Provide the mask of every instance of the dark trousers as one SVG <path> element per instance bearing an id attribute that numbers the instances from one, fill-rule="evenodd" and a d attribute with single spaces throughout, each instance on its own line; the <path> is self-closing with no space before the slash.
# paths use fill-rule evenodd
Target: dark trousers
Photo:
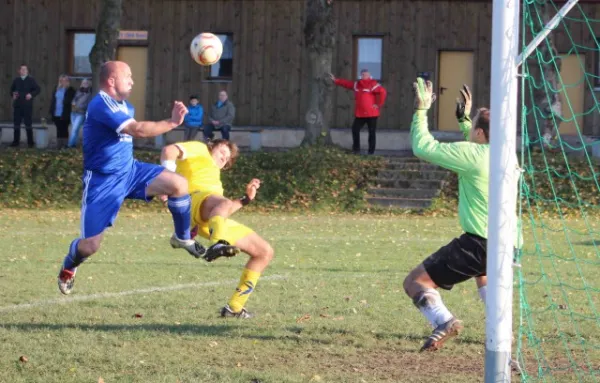
<path id="1" fill-rule="evenodd" d="M 353 123 L 352 127 L 353 147 L 353 151 L 356 153 L 360 152 L 360 131 L 365 124 L 367 124 L 368 130 L 368 153 L 373 154 L 375 150 L 376 142 L 376 135 L 377 117 L 370 117 L 362 118 L 356 117 Z"/>
<path id="2" fill-rule="evenodd" d="M 184 141 L 189 141 L 194 140 L 198 132 L 201 128 L 201 126 L 189 126 L 185 125 L 184 137 Z"/>
<path id="3" fill-rule="evenodd" d="M 14 124 L 14 132 L 13 145 L 16 146 L 20 144 L 21 123 L 24 122 L 26 129 L 27 136 L 28 146 L 32 147 L 34 145 L 32 125 L 32 106 L 19 106 L 13 108 Z"/>
<path id="4" fill-rule="evenodd" d="M 60 139 L 68 139 L 69 133 L 68 129 L 70 122 L 68 119 L 63 119 L 57 116 L 53 117 L 53 121 L 57 129 L 57 138 Z"/>
<path id="5" fill-rule="evenodd" d="M 232 127 L 228 125 L 224 125 L 219 127 L 215 127 L 214 125 L 210 124 L 206 124 L 203 130 L 205 139 L 210 139 L 211 141 L 214 137 L 214 131 L 216 130 L 220 130 L 222 138 L 226 140 L 229 140 L 230 135 L 229 135 L 231 128 Z"/>

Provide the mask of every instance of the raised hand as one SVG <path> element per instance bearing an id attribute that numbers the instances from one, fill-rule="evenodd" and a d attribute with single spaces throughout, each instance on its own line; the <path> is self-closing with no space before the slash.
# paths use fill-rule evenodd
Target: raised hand
<path id="1" fill-rule="evenodd" d="M 184 120 L 185 116 L 188 112 L 188 110 L 184 103 L 183 103 L 179 101 L 175 101 L 173 106 L 171 118 L 171 121 L 178 126 L 182 124 Z"/>
<path id="2" fill-rule="evenodd" d="M 421 77 L 417 78 L 417 82 L 413 83 L 413 88 L 415 97 L 414 100 L 414 108 L 418 110 L 428 110 L 436 99 L 435 93 L 434 95 L 433 90 L 433 85 L 431 81 L 425 82 Z"/>
<path id="3" fill-rule="evenodd" d="M 466 120 L 470 120 L 470 116 L 472 105 L 472 97 L 470 89 L 467 85 L 463 85 L 463 87 L 460 91 L 460 96 L 456 100 L 456 116 L 459 122 L 462 122 Z"/>
<path id="4" fill-rule="evenodd" d="M 261 182 L 259 179 L 252 179 L 248 184 L 246 188 L 246 193 L 250 199 L 251 201 L 255 198 L 257 191 L 257 190 L 260 186 Z"/>

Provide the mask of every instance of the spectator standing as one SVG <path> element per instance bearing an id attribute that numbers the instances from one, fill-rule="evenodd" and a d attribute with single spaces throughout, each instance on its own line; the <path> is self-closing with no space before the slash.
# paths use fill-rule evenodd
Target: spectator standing
<path id="1" fill-rule="evenodd" d="M 40 93 L 40 88 L 35 79 L 30 76 L 27 65 L 22 64 L 19 69 L 19 76 L 13 80 L 10 91 L 13 101 L 13 112 L 14 132 L 13 141 L 10 147 L 18 147 L 20 143 L 20 137 L 21 123 L 24 123 L 26 128 L 28 147 L 33 147 L 34 143 L 32 125 L 33 99 Z"/>
<path id="2" fill-rule="evenodd" d="M 85 117 L 88 105 L 91 99 L 92 91 L 90 80 L 86 78 L 82 80 L 80 87 L 77 91 L 72 101 L 71 122 L 71 132 L 69 136 L 68 147 L 73 148 L 77 146 L 78 142 L 79 133 L 85 121 Z"/>
<path id="3" fill-rule="evenodd" d="M 53 93 L 49 112 L 56 127 L 57 131 L 57 148 L 66 148 L 69 135 L 68 128 L 70 123 L 72 104 L 75 94 L 75 89 L 70 84 L 70 80 L 68 76 L 63 74 L 59 76 L 58 83 L 54 93 Z"/>
<path id="4" fill-rule="evenodd" d="M 355 99 L 355 118 L 352 127 L 353 151 L 356 155 L 360 153 L 360 131 L 365 124 L 368 126 L 368 154 L 374 154 L 376 143 L 376 136 L 377 120 L 380 115 L 380 111 L 385 101 L 388 92 L 375 80 L 371 76 L 367 69 L 361 69 L 361 79 L 357 81 L 352 81 L 336 78 L 333 74 L 329 74 L 335 84 L 354 91 Z"/>

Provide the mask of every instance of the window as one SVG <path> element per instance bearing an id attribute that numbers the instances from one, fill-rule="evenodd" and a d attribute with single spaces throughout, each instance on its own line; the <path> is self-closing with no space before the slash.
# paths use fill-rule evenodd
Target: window
<path id="1" fill-rule="evenodd" d="M 70 75 L 91 75 L 91 65 L 89 59 L 89 55 L 93 46 L 95 43 L 95 32 L 72 32 L 69 34 L 70 42 L 69 64 L 68 66 Z"/>
<path id="2" fill-rule="evenodd" d="M 221 41 L 223 45 L 223 50 L 221 58 L 218 62 L 210 67 L 210 79 L 222 79 L 229 80 L 232 78 L 233 62 L 233 35 L 229 33 L 223 33 L 221 34 L 215 34 Z"/>
<path id="3" fill-rule="evenodd" d="M 355 37 L 354 52 L 354 70 L 357 78 L 360 78 L 360 71 L 363 69 L 367 69 L 375 80 L 381 80 L 382 76 L 383 37 L 377 36 L 370 36 L 368 37 L 360 36 Z"/>

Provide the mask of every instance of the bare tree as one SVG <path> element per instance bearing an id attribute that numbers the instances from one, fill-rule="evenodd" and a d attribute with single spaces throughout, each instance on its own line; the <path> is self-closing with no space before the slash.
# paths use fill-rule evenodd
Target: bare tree
<path id="1" fill-rule="evenodd" d="M 336 26 L 333 14 L 333 0 L 306 0 L 306 17 L 304 29 L 305 44 L 308 54 L 310 64 L 309 77 L 309 101 L 304 123 L 305 135 L 302 145 L 332 144 L 330 132 L 330 124 L 332 113 L 331 91 L 333 86 L 328 76 L 331 72 L 333 52 L 335 45 Z"/>
<path id="2" fill-rule="evenodd" d="M 555 32 L 551 32 L 538 48 L 537 55 L 532 58 L 529 73 L 536 82 L 529 82 L 533 89 L 533 105 L 537 106 L 538 110 L 531 113 L 528 123 L 530 134 L 537 136 L 537 127 L 539 126 L 542 142 L 540 143 L 547 146 L 550 142 L 551 138 L 557 134 L 561 122 L 562 112 L 562 106 L 560 94 L 561 85 L 560 76 L 562 61 L 558 54 L 555 44 Z M 539 14 L 542 24 L 538 33 L 542 32 L 542 28 L 548 24 L 552 17 L 550 13 L 553 8 L 548 2 L 531 5 L 539 8 L 535 11 Z"/>
<path id="3" fill-rule="evenodd" d="M 102 64 L 115 59 L 120 29 L 120 23 L 122 12 L 122 6 L 123 0 L 103 0 L 101 14 L 96 30 L 96 38 L 95 43 L 90 53 L 89 58 L 92 69 L 92 81 L 94 93 L 98 92 L 99 88 L 99 74 Z"/>

